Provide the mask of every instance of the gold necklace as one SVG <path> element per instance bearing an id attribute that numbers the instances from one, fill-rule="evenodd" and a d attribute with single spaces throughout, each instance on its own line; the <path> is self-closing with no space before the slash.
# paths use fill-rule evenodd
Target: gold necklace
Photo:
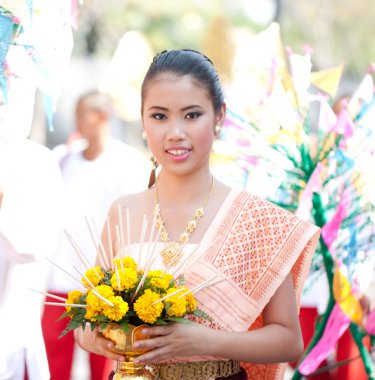
<path id="1" fill-rule="evenodd" d="M 166 244 L 160 255 L 161 255 L 164 267 L 172 266 L 176 266 L 182 257 L 182 248 L 188 241 L 192 233 L 197 227 L 198 221 L 204 214 L 204 209 L 212 192 L 214 185 L 214 178 L 212 175 L 212 182 L 209 191 L 202 204 L 199 208 L 195 210 L 192 220 L 189 221 L 184 231 L 180 235 L 177 242 L 173 241 L 171 242 L 160 212 L 160 206 L 158 202 L 158 196 L 157 192 L 158 188 L 158 177 L 155 184 L 154 201 L 155 204 L 153 213 L 156 218 L 155 226 L 160 232 L 160 240 Z"/>

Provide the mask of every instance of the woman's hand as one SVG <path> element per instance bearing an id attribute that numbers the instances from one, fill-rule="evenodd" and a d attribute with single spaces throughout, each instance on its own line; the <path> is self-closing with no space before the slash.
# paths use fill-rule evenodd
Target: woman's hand
<path id="1" fill-rule="evenodd" d="M 204 345 L 208 341 L 207 334 L 210 330 L 203 326 L 196 324 L 173 323 L 166 326 L 160 326 L 144 328 L 141 333 L 151 338 L 145 340 L 139 341 L 134 344 L 134 348 L 140 349 L 151 350 L 134 360 L 143 364 L 147 364 L 159 362 L 175 356 L 189 356 L 207 354 L 207 350 Z"/>
<path id="2" fill-rule="evenodd" d="M 111 351 L 114 345 L 111 341 L 103 337 L 103 335 L 96 329 L 92 330 L 88 325 L 84 330 L 81 328 L 74 330 L 75 338 L 78 344 L 83 350 L 100 355 L 104 356 L 110 359 L 117 361 L 125 361 L 124 357 Z"/>

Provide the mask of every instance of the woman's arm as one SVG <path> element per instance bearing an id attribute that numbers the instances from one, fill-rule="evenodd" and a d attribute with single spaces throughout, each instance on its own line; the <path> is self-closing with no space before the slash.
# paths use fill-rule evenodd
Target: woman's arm
<path id="1" fill-rule="evenodd" d="M 245 362 L 258 363 L 274 363 L 294 361 L 299 358 L 303 351 L 303 344 L 298 317 L 294 291 L 291 274 L 289 274 L 269 302 L 264 311 L 264 327 L 244 333 L 221 331 L 215 331 L 199 325 L 173 324 L 167 327 L 162 326 L 147 328 L 146 334 L 155 338 L 138 342 L 139 347 L 153 350 L 139 357 L 138 361 L 144 363 L 159 362 L 174 356 L 211 355 Z"/>

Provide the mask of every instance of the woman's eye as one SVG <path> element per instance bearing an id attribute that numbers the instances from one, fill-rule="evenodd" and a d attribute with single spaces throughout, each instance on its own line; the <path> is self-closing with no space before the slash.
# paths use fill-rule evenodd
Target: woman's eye
<path id="1" fill-rule="evenodd" d="M 162 120 L 166 119 L 166 116 L 164 114 L 160 113 L 155 113 L 151 115 L 151 117 L 157 120 Z"/>
<path id="2" fill-rule="evenodd" d="M 186 118 L 191 119 L 195 119 L 199 117 L 200 115 L 201 117 L 201 113 L 199 112 L 191 112 L 187 114 L 186 117 Z"/>

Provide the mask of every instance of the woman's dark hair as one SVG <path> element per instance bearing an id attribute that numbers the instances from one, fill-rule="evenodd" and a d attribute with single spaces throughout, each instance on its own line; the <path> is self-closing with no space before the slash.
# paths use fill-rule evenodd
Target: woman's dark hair
<path id="1" fill-rule="evenodd" d="M 211 60 L 200 52 L 188 49 L 182 49 L 180 50 L 164 51 L 155 56 L 143 80 L 141 94 L 143 104 L 147 83 L 153 79 L 159 74 L 164 73 L 172 73 L 180 77 L 187 75 L 191 76 L 198 84 L 206 89 L 212 101 L 215 112 L 219 112 L 220 108 L 224 101 L 222 90 L 218 74 L 217 73 Z"/>

